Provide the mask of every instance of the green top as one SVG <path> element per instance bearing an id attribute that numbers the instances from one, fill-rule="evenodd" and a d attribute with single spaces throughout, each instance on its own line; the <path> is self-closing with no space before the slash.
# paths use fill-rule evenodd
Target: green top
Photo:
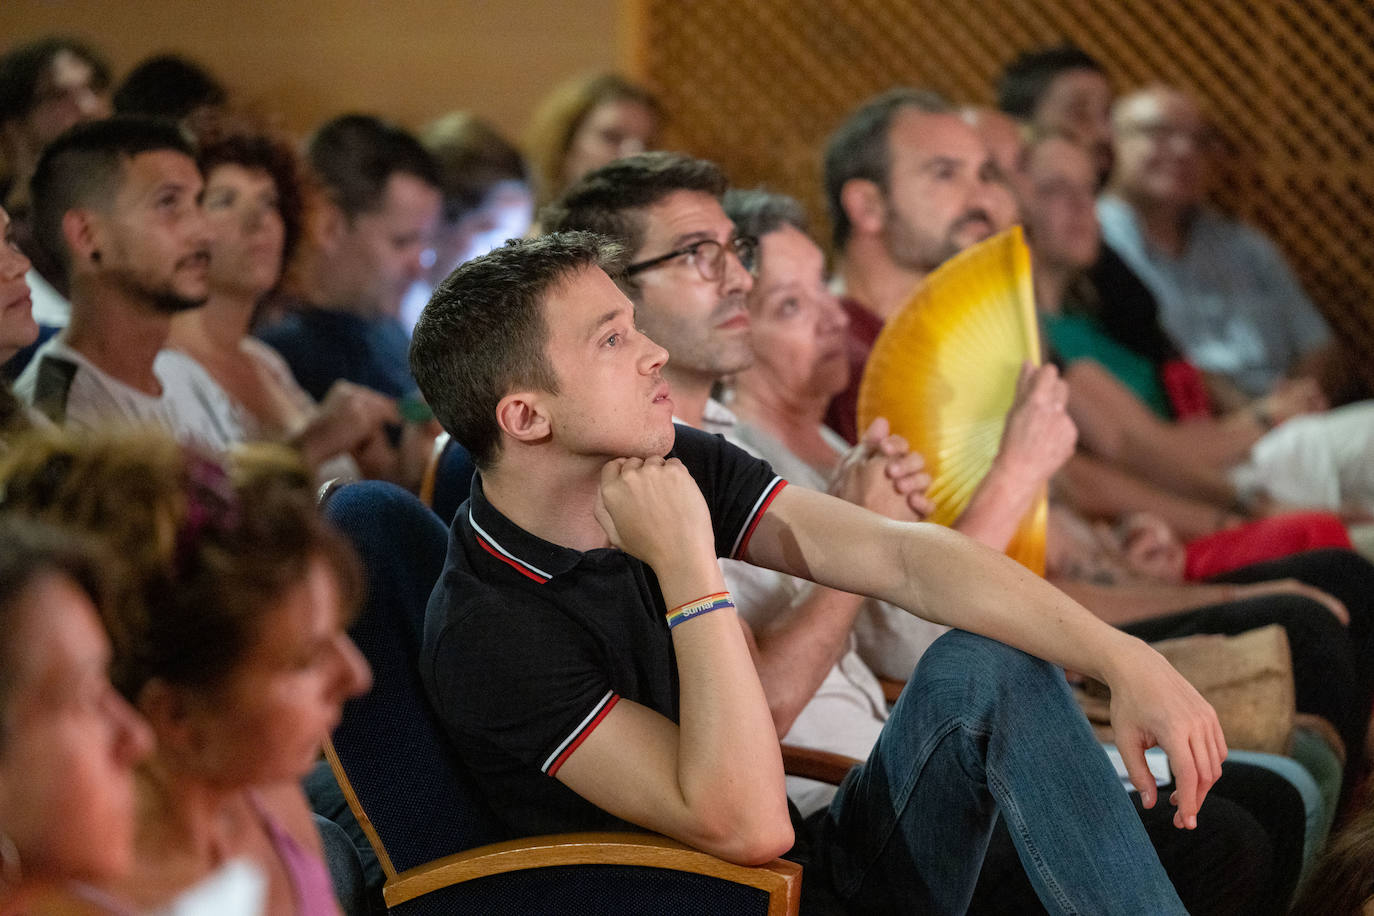
<path id="1" fill-rule="evenodd" d="M 1044 327 L 1052 348 L 1065 365 L 1084 359 L 1094 359 L 1152 410 L 1164 419 L 1173 419 L 1173 412 L 1160 375 L 1151 361 L 1127 348 L 1109 336 L 1096 319 L 1082 314 L 1064 314 L 1057 316 L 1042 316 Z"/>

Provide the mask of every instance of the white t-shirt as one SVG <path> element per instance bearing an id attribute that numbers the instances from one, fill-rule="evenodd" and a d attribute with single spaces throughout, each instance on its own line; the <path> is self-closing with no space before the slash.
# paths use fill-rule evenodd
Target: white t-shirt
<path id="1" fill-rule="evenodd" d="M 179 351 L 163 350 L 157 354 L 153 368 L 163 392 L 156 396 L 139 391 L 103 372 L 65 344 L 61 333 L 42 345 L 15 384 L 14 393 L 24 402 L 35 407 L 59 425 L 79 429 L 105 428 L 115 424 L 153 425 L 170 432 L 176 439 L 220 452 L 245 440 L 242 422 L 228 396 L 197 362 Z"/>
<path id="2" fill-rule="evenodd" d="M 32 316 L 35 322 L 43 326 L 65 328 L 70 322 L 70 303 L 35 269 L 30 269 L 24 277 L 30 290 L 32 306 Z"/>

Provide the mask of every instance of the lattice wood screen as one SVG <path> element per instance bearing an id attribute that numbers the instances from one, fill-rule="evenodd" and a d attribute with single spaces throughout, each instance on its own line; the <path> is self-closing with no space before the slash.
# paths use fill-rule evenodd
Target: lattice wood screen
<path id="1" fill-rule="evenodd" d="M 765 184 L 803 199 L 823 236 L 827 227 L 819 185 L 819 151 L 830 131 L 863 99 L 894 84 L 928 85 L 960 103 L 991 104 L 998 72 L 1020 51 L 1070 40 L 1104 63 L 1118 91 L 1161 80 L 1193 92 L 1213 111 L 1231 150 L 1215 199 L 1223 207 L 1274 235 L 1335 329 L 1364 355 L 1358 368 L 1374 383 L 1374 6 L 1366 0 L 816 0 L 636 0 L 637 70 L 660 91 L 671 117 L 669 143 L 720 162 L 737 185 Z"/>

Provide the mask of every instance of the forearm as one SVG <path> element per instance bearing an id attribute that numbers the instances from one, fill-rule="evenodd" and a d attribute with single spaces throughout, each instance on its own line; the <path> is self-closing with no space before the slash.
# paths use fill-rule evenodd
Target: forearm
<path id="1" fill-rule="evenodd" d="M 1240 460 L 1258 437 L 1253 424 L 1251 431 L 1238 437 L 1213 421 L 1199 421 L 1207 428 L 1194 430 L 1186 426 L 1173 426 L 1160 423 L 1148 429 L 1132 430 L 1125 438 L 1124 447 L 1116 459 L 1143 478 L 1182 496 L 1220 505 L 1231 505 L 1237 500 L 1235 491 L 1224 470 Z"/>
<path id="2" fill-rule="evenodd" d="M 753 849 L 757 838 L 776 834 L 780 826 L 789 828 L 784 779 L 778 742 L 769 709 L 734 609 L 724 609 L 687 620 L 671 630 L 679 673 L 679 719 L 676 746 L 676 778 L 686 836 L 695 846 L 733 858 L 752 858 L 748 853 L 737 853 L 734 843 Z M 709 568 L 698 562 L 697 571 L 660 575 L 664 598 L 670 608 L 726 589 L 718 564 L 711 558 Z"/>
<path id="3" fill-rule="evenodd" d="M 930 524 L 892 522 L 819 493 L 789 488 L 778 495 L 748 544 L 749 560 L 833 587 L 877 597 L 937 622 L 978 633 L 1105 682 L 1113 692 L 1112 718 L 1133 780 L 1147 806 L 1154 803 L 1153 789 L 1142 749 L 1158 742 L 1171 757 L 1180 788 L 1175 824 L 1194 827 L 1197 806 L 1219 773 L 1225 745 L 1212 710 L 1167 662 L 1142 641 L 1104 623 L 1059 590 L 1000 553 L 954 531 Z"/>
<path id="4" fill-rule="evenodd" d="M 967 506 L 952 527 L 957 531 L 995 550 L 1004 551 L 1043 486 L 1043 482 L 1027 481 L 995 461 L 992 467 L 975 490 Z"/>
<path id="5" fill-rule="evenodd" d="M 889 593 L 877 596 L 937 622 L 987 636 L 1070 669 L 1092 674 L 1109 682 L 1120 659 L 1132 652 L 1135 640 L 1106 625 L 1071 598 L 999 552 L 951 532 L 937 544 L 928 543 L 926 537 L 910 537 L 900 544 L 905 583 L 882 584 Z"/>
<path id="6" fill-rule="evenodd" d="M 1078 428 L 1080 441 L 1089 451 L 1167 489 L 1187 496 L 1228 505 L 1235 497 L 1222 469 L 1231 463 L 1239 444 L 1230 441 L 1234 434 L 1221 432 L 1215 423 L 1208 420 L 1206 429 L 1166 423 L 1144 406 L 1137 397 L 1093 361 L 1080 361 L 1072 366 L 1067 375 L 1070 385 L 1069 411 Z M 1249 441 L 1238 447 L 1242 456 Z"/>
<path id="7" fill-rule="evenodd" d="M 758 649 L 757 670 L 778 737 L 785 735 L 847 648 L 856 615 L 863 602 L 862 596 L 808 583 L 791 604 L 780 610 L 768 623 L 757 628 L 755 634 Z"/>
<path id="8" fill-rule="evenodd" d="M 1203 382 L 1213 406 L 1213 412 L 1217 414 L 1225 414 L 1243 407 L 1252 399 L 1226 376 L 1217 373 L 1202 372 Z"/>
<path id="9" fill-rule="evenodd" d="M 1083 443 L 1092 454 L 1166 490 L 1184 497 L 1225 506 L 1235 501 L 1234 490 L 1222 469 L 1228 465 L 1219 456 L 1235 452 L 1231 445 L 1218 445 L 1213 441 L 1216 424 L 1212 421 L 1203 421 L 1213 430 L 1194 433 L 1184 427 L 1172 426 L 1152 418 L 1138 422 L 1123 422 L 1118 418 L 1112 418 L 1113 429 L 1105 435 L 1099 428 L 1102 424 L 1085 421 L 1075 412 Z"/>
<path id="10" fill-rule="evenodd" d="M 1104 621 L 1115 626 L 1122 626 L 1212 604 L 1222 603 L 1240 596 L 1235 585 L 1173 585 L 1141 584 L 1101 585 L 1063 578 L 1052 578 L 1052 583 Z"/>
<path id="11" fill-rule="evenodd" d="M 841 503 L 833 506 L 808 506 L 803 512 L 812 514 L 788 527 L 795 539 L 795 550 L 805 575 L 826 586 L 879 598 L 936 623 L 970 630 L 1079 671 L 1098 673 L 1118 655 L 1128 637 L 1111 629 L 1061 592 L 1004 555 L 957 532 L 933 524 L 894 522 Z M 766 543 L 757 544 L 761 554 L 767 551 Z M 824 520 L 824 528 L 808 524 Z"/>
<path id="12" fill-rule="evenodd" d="M 295 427 L 284 442 L 299 453 L 303 461 L 313 470 L 335 455 L 345 450 L 347 447 L 339 447 L 335 436 L 325 435 L 319 422 L 317 414 L 313 414 Z"/>
<path id="13" fill-rule="evenodd" d="M 1216 532 L 1237 518 L 1222 506 L 1169 493 L 1118 468 L 1110 466 L 1091 456 L 1079 454 L 1069 460 L 1056 480 L 1056 493 L 1080 513 L 1088 517 L 1114 519 L 1128 512 L 1139 511 L 1149 512 L 1164 518 L 1183 540 L 1187 541 Z"/>

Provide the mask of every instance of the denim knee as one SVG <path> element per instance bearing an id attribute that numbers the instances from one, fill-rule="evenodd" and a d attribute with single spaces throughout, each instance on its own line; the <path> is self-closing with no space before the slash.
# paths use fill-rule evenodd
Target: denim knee
<path id="1" fill-rule="evenodd" d="M 929 704 L 955 703 L 958 707 L 944 712 L 967 719 L 971 716 L 979 718 L 995 713 L 1001 718 L 1028 712 L 1040 715 L 1060 708 L 1076 710 L 1061 668 L 997 641 L 961 630 L 951 630 L 939 638 L 922 657 L 904 694 L 909 693 L 930 712 Z"/>

